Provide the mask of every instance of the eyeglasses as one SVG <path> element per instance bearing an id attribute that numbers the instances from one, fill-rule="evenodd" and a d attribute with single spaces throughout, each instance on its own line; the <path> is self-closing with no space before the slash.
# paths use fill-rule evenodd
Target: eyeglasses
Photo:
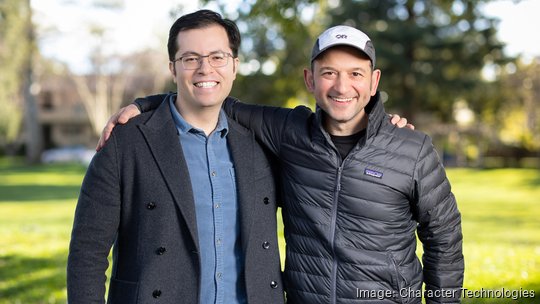
<path id="1" fill-rule="evenodd" d="M 194 54 L 183 56 L 174 60 L 173 62 L 181 61 L 182 65 L 185 70 L 194 70 L 200 68 L 203 58 L 208 58 L 209 65 L 215 68 L 220 67 L 226 66 L 228 63 L 228 58 L 234 56 L 228 53 L 222 52 L 215 52 L 205 56 Z"/>

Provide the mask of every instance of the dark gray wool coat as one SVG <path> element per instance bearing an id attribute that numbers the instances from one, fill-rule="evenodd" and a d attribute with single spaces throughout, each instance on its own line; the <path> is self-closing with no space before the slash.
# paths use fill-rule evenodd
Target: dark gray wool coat
<path id="1" fill-rule="evenodd" d="M 200 272 L 195 209 L 188 171 L 168 104 L 164 102 L 154 111 L 143 114 L 133 119 L 128 124 L 117 126 L 107 144 L 94 158 L 85 176 L 76 210 L 69 253 L 67 275 L 68 302 L 72 304 L 104 303 L 107 261 L 109 251 L 114 243 L 112 277 L 110 281 L 108 303 L 134 304 L 159 303 L 198 303 L 199 294 L 205 291 L 199 288 Z M 268 160 L 250 132 L 233 121 L 229 121 L 229 131 L 227 138 L 235 166 L 241 223 L 241 241 L 245 259 L 245 270 L 243 274 L 249 303 L 284 303 L 276 228 L 276 201 L 273 177 Z"/>

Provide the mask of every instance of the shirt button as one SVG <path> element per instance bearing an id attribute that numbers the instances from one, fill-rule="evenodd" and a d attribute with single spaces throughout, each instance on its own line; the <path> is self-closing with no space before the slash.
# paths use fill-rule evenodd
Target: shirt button
<path id="1" fill-rule="evenodd" d="M 220 204 L 218 203 L 216 203 L 215 206 L 216 209 L 220 208 Z"/>
<path id="2" fill-rule="evenodd" d="M 156 254 L 161 255 L 162 255 L 166 252 L 166 248 L 164 247 L 160 247 L 156 250 Z"/>
<path id="3" fill-rule="evenodd" d="M 265 249 L 269 249 L 270 245 L 270 243 L 265 241 L 265 242 L 262 243 L 262 247 Z"/>
<path id="4" fill-rule="evenodd" d="M 162 292 L 160 291 L 162 290 L 154 290 L 152 294 L 152 295 L 154 298 L 158 298 L 160 297 Z"/>
<path id="5" fill-rule="evenodd" d="M 220 279 L 222 278 L 222 273 L 220 272 L 219 271 L 216 275 L 217 278 Z"/>
<path id="6" fill-rule="evenodd" d="M 271 281 L 270 286 L 272 289 L 276 289 L 278 287 L 278 283 L 274 281 Z"/>
<path id="7" fill-rule="evenodd" d="M 216 241 L 217 246 L 218 245 L 221 245 L 222 241 L 219 237 Z"/>
<path id="8" fill-rule="evenodd" d="M 266 196 L 263 200 L 264 204 L 266 204 L 266 205 L 270 203 L 268 196 L 267 198 Z"/>
<path id="9" fill-rule="evenodd" d="M 151 210 L 155 209 L 156 205 L 154 202 L 149 202 L 151 203 L 148 203 L 146 207 L 147 207 L 148 210 Z"/>
<path id="10" fill-rule="evenodd" d="M 211 174 L 212 177 L 214 177 L 218 174 L 214 171 L 212 171 Z"/>

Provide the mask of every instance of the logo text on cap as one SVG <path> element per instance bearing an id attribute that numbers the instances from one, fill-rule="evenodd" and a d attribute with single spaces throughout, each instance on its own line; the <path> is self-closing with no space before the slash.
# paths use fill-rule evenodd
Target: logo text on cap
<path id="1" fill-rule="evenodd" d="M 343 34 L 340 34 L 336 35 L 336 38 L 339 39 L 346 39 L 347 37 L 347 35 Z"/>

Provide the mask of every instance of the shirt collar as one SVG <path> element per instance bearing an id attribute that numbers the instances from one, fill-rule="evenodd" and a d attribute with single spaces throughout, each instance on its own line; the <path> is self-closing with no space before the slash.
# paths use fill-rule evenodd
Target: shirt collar
<path id="1" fill-rule="evenodd" d="M 204 133 L 203 131 L 193 126 L 186 121 L 178 111 L 175 105 L 177 94 L 170 94 L 169 101 L 170 109 L 173 119 L 178 130 L 180 134 L 185 134 L 189 132 L 200 132 Z M 220 133 L 220 137 L 225 137 L 228 133 L 228 123 L 226 115 L 222 108 L 219 113 L 217 125 L 215 129 L 212 133 L 216 133 L 216 132 Z"/>

